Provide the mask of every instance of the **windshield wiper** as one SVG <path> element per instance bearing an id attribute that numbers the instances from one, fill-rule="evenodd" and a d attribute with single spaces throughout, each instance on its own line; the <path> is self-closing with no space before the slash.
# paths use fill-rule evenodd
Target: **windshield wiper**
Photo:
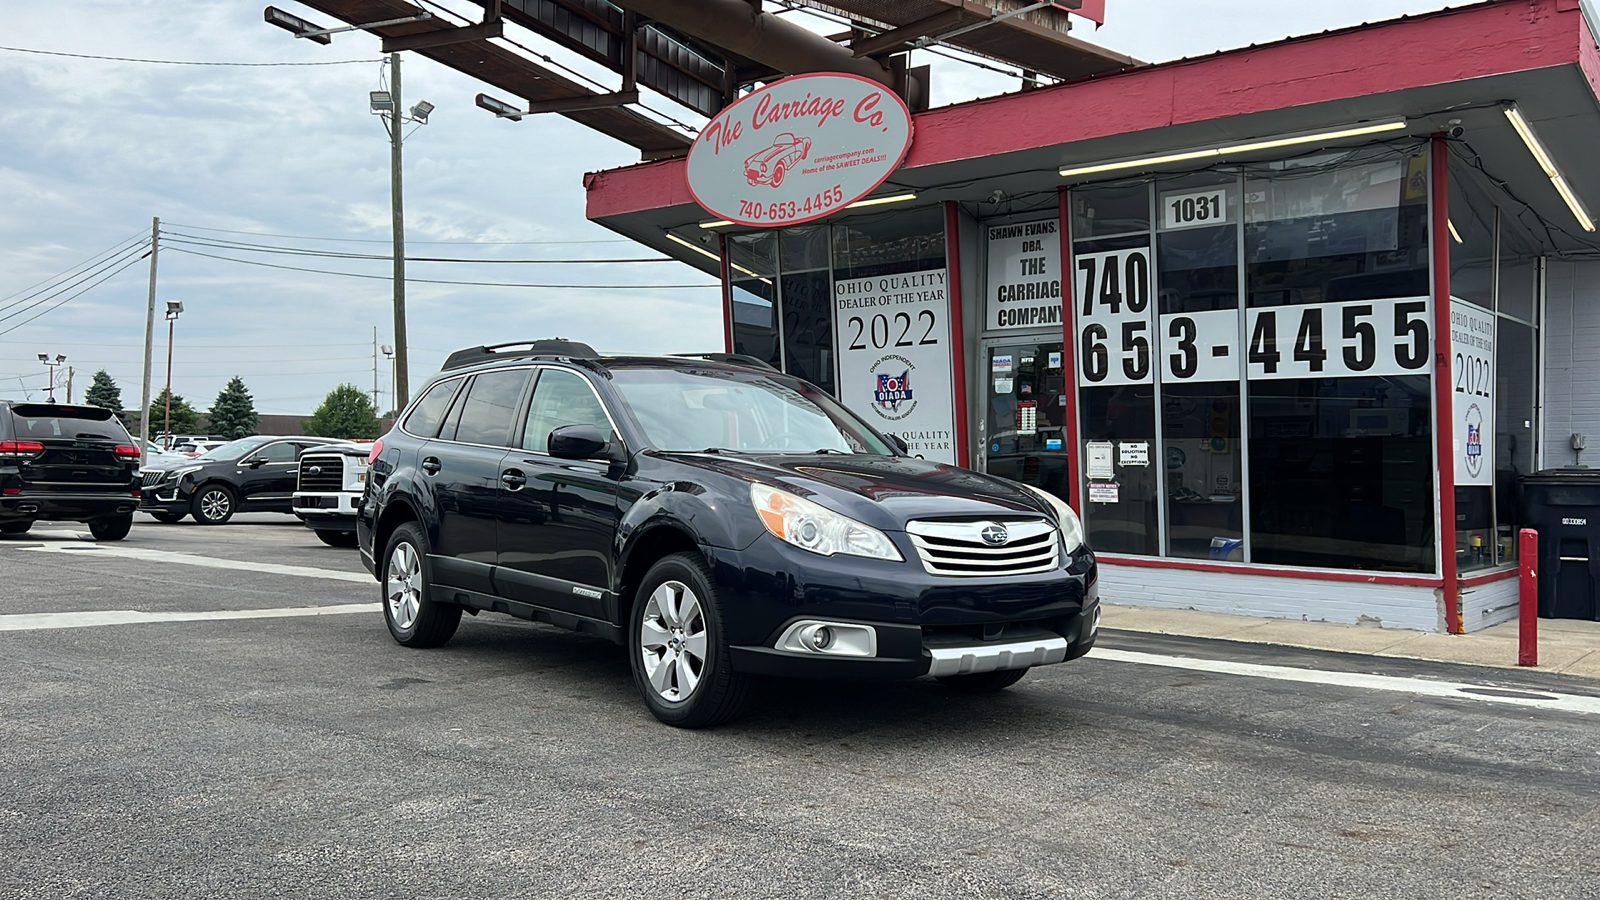
<path id="1" fill-rule="evenodd" d="M 815 454 L 820 455 L 854 455 L 847 451 L 841 450 L 834 448 L 822 448 L 815 451 Z"/>

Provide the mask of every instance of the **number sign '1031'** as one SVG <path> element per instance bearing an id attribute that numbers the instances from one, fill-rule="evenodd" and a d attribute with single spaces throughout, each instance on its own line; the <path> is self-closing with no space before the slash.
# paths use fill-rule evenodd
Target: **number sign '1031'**
<path id="1" fill-rule="evenodd" d="M 1428 374 L 1431 370 L 1431 322 L 1427 297 L 1404 298 L 1256 308 L 1248 310 L 1245 355 L 1248 379 L 1319 378 L 1382 375 Z"/>
<path id="2" fill-rule="evenodd" d="M 1128 250 L 1081 254 L 1075 257 L 1077 300 L 1077 344 L 1080 380 L 1085 385 L 1122 385 L 1152 382 L 1153 376 L 1153 318 L 1150 252 L 1148 246 Z"/>

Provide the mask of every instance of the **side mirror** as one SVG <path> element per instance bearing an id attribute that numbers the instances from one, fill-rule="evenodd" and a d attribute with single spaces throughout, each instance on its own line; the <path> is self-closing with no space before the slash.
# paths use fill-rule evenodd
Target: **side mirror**
<path id="1" fill-rule="evenodd" d="M 246 464 L 249 468 L 254 469 L 260 468 L 262 466 L 266 463 L 266 458 L 253 458 L 248 460 Z"/>
<path id="2" fill-rule="evenodd" d="M 890 444 L 900 453 L 904 455 L 910 455 L 910 449 L 906 441 L 897 434 L 889 432 L 886 436 Z"/>
<path id="3" fill-rule="evenodd" d="M 591 459 L 604 455 L 608 442 L 597 426 L 591 424 L 575 424 L 557 427 L 550 433 L 547 444 L 549 455 L 562 459 Z"/>

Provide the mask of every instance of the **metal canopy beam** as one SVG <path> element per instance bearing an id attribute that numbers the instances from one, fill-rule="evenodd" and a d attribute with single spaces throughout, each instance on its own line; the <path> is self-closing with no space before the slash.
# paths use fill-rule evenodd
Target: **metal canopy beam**
<path id="1" fill-rule="evenodd" d="M 484 38 L 457 40 L 460 29 L 435 19 L 393 26 L 367 28 L 385 41 L 425 35 L 445 37 L 449 42 L 417 48 L 416 53 L 455 69 L 504 91 L 532 102 L 579 99 L 589 101 L 606 96 Z M 625 107 L 608 106 L 563 112 L 566 117 L 639 149 L 648 159 L 687 153 L 691 138 Z M 300 0 L 304 5 L 352 24 L 378 22 L 416 14 L 419 8 L 406 0 Z"/>

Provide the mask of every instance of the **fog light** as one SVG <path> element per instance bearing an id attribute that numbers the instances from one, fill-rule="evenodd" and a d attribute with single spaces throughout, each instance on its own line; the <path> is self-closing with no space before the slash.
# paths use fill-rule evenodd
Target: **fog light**
<path id="1" fill-rule="evenodd" d="M 873 626 L 848 623 L 801 620 L 789 625 L 773 646 L 777 649 L 797 653 L 855 657 L 873 657 L 877 656 L 876 630 Z"/>

